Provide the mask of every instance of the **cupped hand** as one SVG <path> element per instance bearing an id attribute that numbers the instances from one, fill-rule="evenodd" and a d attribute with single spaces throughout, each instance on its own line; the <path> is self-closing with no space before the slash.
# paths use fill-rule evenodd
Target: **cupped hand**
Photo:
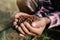
<path id="1" fill-rule="evenodd" d="M 21 26 L 16 25 L 17 20 L 18 22 L 17 17 L 18 19 L 20 15 L 29 16 L 31 15 L 24 13 L 20 12 L 22 13 L 17 13 L 15 16 L 15 22 L 13 22 L 13 25 L 15 25 L 15 28 L 19 30 L 19 33 L 20 31 L 22 35 L 29 35 L 33 36 L 40 35 L 42 34 L 47 24 L 50 23 L 50 19 L 46 18 L 40 18 L 41 20 L 40 21 L 32 22 L 32 25 L 31 25 L 27 22 L 21 23 Z"/>

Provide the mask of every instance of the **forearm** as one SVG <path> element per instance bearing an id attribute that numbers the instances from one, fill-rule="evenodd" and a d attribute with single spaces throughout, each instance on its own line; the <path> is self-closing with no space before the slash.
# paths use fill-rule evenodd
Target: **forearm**
<path id="1" fill-rule="evenodd" d="M 60 12 L 54 13 L 50 13 L 48 14 L 46 13 L 41 14 L 40 11 L 36 14 L 36 15 L 41 18 L 43 18 L 43 16 L 43 14 L 46 15 L 44 17 L 48 17 L 46 18 L 46 22 L 50 23 L 49 28 L 52 28 L 60 25 Z"/>
<path id="2" fill-rule="evenodd" d="M 48 18 L 46 17 L 44 17 L 44 18 L 44 19 L 47 25 L 48 24 L 52 21 Z"/>

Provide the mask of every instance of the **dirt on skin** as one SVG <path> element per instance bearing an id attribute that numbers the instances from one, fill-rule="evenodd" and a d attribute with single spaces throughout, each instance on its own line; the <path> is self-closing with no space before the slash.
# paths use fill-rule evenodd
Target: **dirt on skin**
<path id="1" fill-rule="evenodd" d="M 20 24 L 26 21 L 27 22 L 31 24 L 31 23 L 36 21 L 40 21 L 40 18 L 34 15 L 27 16 L 21 15 L 21 17 L 20 15 L 18 19 L 17 17 L 18 21 L 19 22 L 16 22 L 18 24 L 14 25 L 16 28 L 16 25 L 20 26 Z M 35 39 L 38 37 L 31 37 Z M 13 21 L 15 22 L 15 20 Z M 19 30 L 18 29 L 18 31 L 19 31 Z M 29 39 L 29 36 L 28 37 Z"/>
<path id="2" fill-rule="evenodd" d="M 38 17 L 33 15 L 29 16 L 22 16 L 24 15 L 18 17 L 21 17 L 19 18 L 19 22 L 22 22 L 26 21 L 30 23 L 31 25 L 32 22 L 40 20 L 40 18 L 38 18 Z"/>
<path id="3" fill-rule="evenodd" d="M 22 15 L 20 16 L 19 16 L 18 20 L 17 25 L 20 26 L 20 24 L 26 21 L 27 22 L 31 24 L 31 23 L 36 21 L 40 21 L 40 18 L 34 15 L 26 16 Z M 15 20 L 14 19 L 14 21 L 15 21 Z"/>

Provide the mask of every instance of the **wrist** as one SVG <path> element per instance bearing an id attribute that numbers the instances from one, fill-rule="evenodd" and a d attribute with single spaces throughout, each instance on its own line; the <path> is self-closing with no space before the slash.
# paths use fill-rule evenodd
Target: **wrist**
<path id="1" fill-rule="evenodd" d="M 48 25 L 51 21 L 49 18 L 45 17 L 45 21 Z"/>
<path id="2" fill-rule="evenodd" d="M 45 17 L 41 19 L 46 23 L 44 24 L 49 24 L 51 21 L 49 18 Z"/>

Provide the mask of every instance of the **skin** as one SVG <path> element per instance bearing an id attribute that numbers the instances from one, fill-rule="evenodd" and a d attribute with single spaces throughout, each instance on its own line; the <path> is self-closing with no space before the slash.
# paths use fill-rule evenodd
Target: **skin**
<path id="1" fill-rule="evenodd" d="M 41 35 L 45 28 L 48 23 L 50 23 L 50 19 L 45 17 L 43 17 L 43 19 L 42 17 L 40 21 L 33 22 L 32 25 L 32 26 L 27 22 L 21 23 L 21 24 L 20 28 L 19 26 L 17 27 L 20 32 L 21 32 L 20 36 L 29 35 L 33 36 L 40 35 Z M 17 13 L 15 16 L 16 21 L 18 21 L 17 18 L 19 18 L 20 14 L 21 15 L 31 16 L 27 14 L 20 12 L 22 13 Z M 37 27 L 38 27 L 38 28 L 37 29 Z"/>

